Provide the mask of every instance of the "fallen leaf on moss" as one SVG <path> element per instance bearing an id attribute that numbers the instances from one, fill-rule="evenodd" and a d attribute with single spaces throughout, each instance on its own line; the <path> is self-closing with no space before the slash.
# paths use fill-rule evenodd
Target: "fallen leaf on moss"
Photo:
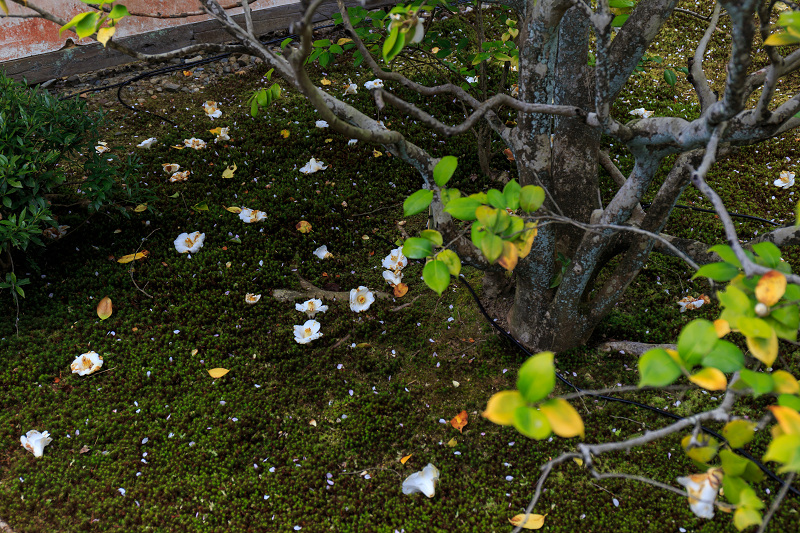
<path id="1" fill-rule="evenodd" d="M 408 287 L 407 285 L 403 283 L 398 283 L 400 284 L 395 285 L 393 289 L 393 294 L 394 292 L 395 297 L 401 297 L 405 295 L 408 291 Z"/>
<path id="2" fill-rule="evenodd" d="M 325 86 L 328 86 L 332 84 L 332 82 L 326 78 L 324 78 L 321 80 L 321 84 Z"/>
<path id="3" fill-rule="evenodd" d="M 209 370 L 208 371 L 209 375 L 214 378 L 219 378 L 225 375 L 229 372 L 229 369 L 221 368 L 214 368 Z"/>
<path id="4" fill-rule="evenodd" d="M 118 263 L 127 263 L 131 262 L 135 260 L 140 260 L 147 257 L 150 253 L 146 250 L 133 254 L 129 254 L 124 256 L 117 260 Z"/>
<path id="5" fill-rule="evenodd" d="M 147 204 L 139 204 L 141 205 L 137 205 L 134 209 L 135 212 L 142 212 L 146 210 L 147 210 Z"/>
<path id="6" fill-rule="evenodd" d="M 283 138 L 287 138 L 291 135 L 290 134 L 289 130 L 285 129 L 282 129 L 280 133 Z"/>
<path id="7" fill-rule="evenodd" d="M 309 233 L 312 229 L 312 225 L 308 222 L 304 220 L 302 220 L 296 225 L 296 229 L 301 233 Z"/>
<path id="8" fill-rule="evenodd" d="M 413 454 L 409 454 L 409 455 L 402 457 L 400 460 L 401 463 L 404 464 L 411 458 Z"/>
<path id="9" fill-rule="evenodd" d="M 530 529 L 535 530 L 543 527 L 545 515 L 532 514 L 528 515 L 526 520 L 526 514 L 519 514 L 508 520 L 512 525 L 526 529 Z"/>
<path id="10" fill-rule="evenodd" d="M 227 179 L 233 178 L 234 174 L 234 173 L 237 169 L 237 165 L 235 163 L 231 166 L 228 166 L 223 172 L 222 174 L 222 178 Z"/>
<path id="11" fill-rule="evenodd" d="M 512 151 L 508 148 L 506 148 L 503 152 L 506 156 L 509 161 L 515 161 L 515 158 Z"/>
<path id="12" fill-rule="evenodd" d="M 226 210 L 232 213 L 237 214 L 241 213 L 242 209 L 239 207 L 225 207 L 223 206 Z"/>
<path id="13" fill-rule="evenodd" d="M 105 320 L 111 316 L 113 312 L 113 308 L 111 299 L 107 296 L 100 301 L 97 307 L 97 314 L 101 320 Z"/>
<path id="14" fill-rule="evenodd" d="M 447 442 L 447 446 L 452 448 L 456 446 L 457 444 L 457 440 L 454 438 L 451 439 L 451 440 Z"/>
<path id="15" fill-rule="evenodd" d="M 450 424 L 456 429 L 463 433 L 463 428 L 468 422 L 468 413 L 463 409 L 460 413 L 450 420 Z"/>

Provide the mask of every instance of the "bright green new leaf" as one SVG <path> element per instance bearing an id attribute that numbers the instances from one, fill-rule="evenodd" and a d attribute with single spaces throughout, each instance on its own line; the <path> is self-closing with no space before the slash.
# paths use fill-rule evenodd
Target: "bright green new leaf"
<path id="1" fill-rule="evenodd" d="M 717 253 L 724 262 L 730 263 L 737 267 L 737 268 L 741 268 L 741 264 L 735 254 L 733 250 L 729 245 L 723 244 L 719 244 L 711 247 L 708 251 Z"/>
<path id="2" fill-rule="evenodd" d="M 529 403 L 534 403 L 548 396 L 552 391 L 555 385 L 554 353 L 550 352 L 541 352 L 528 359 L 521 367 L 518 373 L 517 383 L 517 387 L 525 400 Z"/>
<path id="3" fill-rule="evenodd" d="M 500 210 L 505 210 L 506 206 L 506 202 L 503 193 L 496 189 L 489 189 L 487 192 L 487 196 L 490 205 Z"/>
<path id="4" fill-rule="evenodd" d="M 434 182 L 440 187 L 444 187 L 451 178 L 457 167 L 458 161 L 456 157 L 452 156 L 444 156 L 436 165 L 433 172 Z"/>
<path id="5" fill-rule="evenodd" d="M 669 85 L 674 87 L 676 84 L 677 80 L 677 76 L 675 72 L 671 69 L 666 69 L 664 72 L 664 79 Z"/>
<path id="6" fill-rule="evenodd" d="M 499 237 L 493 234 L 488 233 L 484 233 L 483 237 L 481 240 L 479 248 L 489 263 L 493 263 L 503 254 L 503 240 Z"/>
<path id="7" fill-rule="evenodd" d="M 639 387 L 648 386 L 663 387 L 671 384 L 682 375 L 681 369 L 669 354 L 663 349 L 657 348 L 646 351 L 639 359 L 638 364 L 640 376 Z"/>
<path id="8" fill-rule="evenodd" d="M 403 246 L 403 253 L 407 258 L 416 259 L 421 259 L 429 256 L 432 252 L 433 244 L 429 240 L 417 237 L 413 237 L 406 240 Z"/>
<path id="9" fill-rule="evenodd" d="M 451 275 L 457 278 L 460 273 L 461 267 L 461 262 L 459 257 L 456 253 L 449 249 L 445 249 L 438 254 L 436 258 L 446 264 Z"/>
<path id="10" fill-rule="evenodd" d="M 741 369 L 744 365 L 744 355 L 740 349 L 734 344 L 728 341 L 722 340 L 718 340 L 712 349 L 702 360 L 703 367 L 711 367 L 716 368 L 726 373 L 731 373 Z"/>
<path id="11" fill-rule="evenodd" d="M 739 269 L 735 266 L 731 264 L 723 262 L 705 264 L 692 276 L 692 280 L 698 277 L 706 277 L 715 281 L 720 282 L 729 281 L 739 274 Z"/>
<path id="12" fill-rule="evenodd" d="M 84 17 L 76 24 L 75 29 L 78 37 L 82 38 L 87 37 L 95 33 L 97 24 L 98 17 L 98 13 L 90 13 L 85 17 Z"/>
<path id="13" fill-rule="evenodd" d="M 742 382 L 753 390 L 754 396 L 758 397 L 758 396 L 769 393 L 773 390 L 773 378 L 768 374 L 752 371 L 744 367 L 740 372 L 740 378 Z"/>
<path id="14" fill-rule="evenodd" d="M 520 433 L 530 438 L 538 440 L 542 440 L 548 437 L 551 433 L 551 426 L 546 416 L 539 410 L 526 406 L 516 408 L 513 415 L 513 425 Z"/>
<path id="15" fill-rule="evenodd" d="M 778 472 L 792 471 L 796 472 L 800 471 L 800 435 L 781 435 L 772 440 L 763 458 L 763 462 L 775 461 L 784 465 Z"/>
<path id="16" fill-rule="evenodd" d="M 410 216 L 421 212 L 428 208 L 433 199 L 433 190 L 421 189 L 408 196 L 403 204 L 404 212 L 404 216 Z"/>
<path id="17" fill-rule="evenodd" d="M 789 407 L 795 410 L 800 411 L 800 397 L 795 395 L 787 394 L 781 394 L 778 398 L 778 405 L 782 406 Z"/>
<path id="18" fill-rule="evenodd" d="M 477 220 L 476 209 L 482 205 L 480 201 L 470 197 L 465 197 L 452 200 L 448 203 L 444 210 L 458 220 L 468 221 Z"/>
<path id="19" fill-rule="evenodd" d="M 116 21 L 126 16 L 129 16 L 129 12 L 126 6 L 119 4 L 115 4 L 109 13 L 108 17 Z"/>
<path id="20" fill-rule="evenodd" d="M 700 363 L 704 356 L 709 353 L 718 341 L 718 337 L 716 331 L 712 322 L 704 319 L 696 319 L 683 328 L 678 339 L 678 351 L 682 360 L 685 361 L 687 367 L 690 368 Z"/>
<path id="21" fill-rule="evenodd" d="M 503 193 L 506 207 L 514 211 L 519 207 L 521 187 L 516 180 L 511 180 L 504 186 Z"/>
<path id="22" fill-rule="evenodd" d="M 753 439 L 756 426 L 754 422 L 739 419 L 741 420 L 734 420 L 729 422 L 723 427 L 722 434 L 732 448 L 741 448 Z"/>
<path id="23" fill-rule="evenodd" d="M 781 255 L 780 249 L 773 243 L 768 241 L 765 241 L 752 245 L 753 251 L 757 254 L 762 261 L 759 261 L 769 268 L 776 268 L 781 262 L 780 254 Z"/>
<path id="24" fill-rule="evenodd" d="M 724 449 L 719 451 L 719 456 L 721 460 L 723 470 L 725 476 L 742 476 L 745 472 L 748 461 L 748 459 L 744 458 L 729 450 Z"/>
<path id="25" fill-rule="evenodd" d="M 618 15 L 613 18 L 611 25 L 613 27 L 621 27 L 626 22 L 630 15 L 628 14 L 624 14 L 622 15 Z"/>
<path id="26" fill-rule="evenodd" d="M 78 14 L 74 17 L 66 24 L 59 29 L 59 35 L 65 31 L 76 26 L 85 18 L 91 15 L 93 13 L 86 12 Z"/>
<path id="27" fill-rule="evenodd" d="M 733 505 L 738 505 L 742 492 L 749 488 L 748 484 L 740 477 L 732 476 L 723 476 L 723 489 L 725 498 Z"/>
<path id="28" fill-rule="evenodd" d="M 425 282 L 429 287 L 440 295 L 442 294 L 449 284 L 450 278 L 450 273 L 448 267 L 443 261 L 437 260 L 432 260 L 427 263 L 423 269 L 423 278 Z"/>
<path id="29" fill-rule="evenodd" d="M 539 209 L 545 200 L 545 195 L 544 191 L 541 187 L 530 185 L 520 188 L 519 205 L 525 212 L 532 213 Z"/>
<path id="30" fill-rule="evenodd" d="M 434 230 L 424 230 L 420 232 L 420 237 L 428 240 L 432 242 L 434 246 L 442 246 L 443 242 L 443 237 L 438 231 Z"/>

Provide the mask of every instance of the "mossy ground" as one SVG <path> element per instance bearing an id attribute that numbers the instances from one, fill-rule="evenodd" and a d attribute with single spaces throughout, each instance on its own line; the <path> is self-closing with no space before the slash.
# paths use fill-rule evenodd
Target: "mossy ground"
<path id="1" fill-rule="evenodd" d="M 404 271 L 410 293 L 394 301 L 378 301 L 365 313 L 353 314 L 345 302 L 328 302 L 330 310 L 319 318 L 324 336 L 305 346 L 293 342 L 292 326 L 306 319 L 290 305 L 270 298 L 273 288 L 298 288 L 296 273 L 320 287 L 345 291 L 360 285 L 387 291 L 379 263 L 400 236 L 401 201 L 421 184 L 417 175 L 401 162 L 314 125 L 315 113 L 291 91 L 255 119 L 243 103 L 250 90 L 268 82 L 258 67 L 243 76 L 231 76 L 195 94 L 160 95 L 139 107 L 168 114 L 178 129 L 142 112 L 130 113 L 103 95 L 89 97 L 111 110 L 106 139 L 117 155 L 137 151 L 143 159 L 142 178 L 160 199 L 129 219 L 109 211 L 95 214 L 59 209 L 59 221 L 73 230 L 18 269 L 33 279 L 21 307 L 18 337 L 14 328 L 15 310 L 7 293 L 0 323 L 0 515 L 17 531 L 290 531 L 297 525 L 308 531 L 507 531 L 508 518 L 522 511 L 532 496 L 541 464 L 576 445 L 576 439 L 529 440 L 509 428 L 496 426 L 478 416 L 492 392 L 514 387 L 516 370 L 525 358 L 488 326 L 459 282 L 438 298 L 420 280 L 421 266 L 413 263 Z M 557 368 L 579 387 L 600 388 L 637 383 L 636 359 L 594 349 L 604 338 L 670 343 L 691 318 L 717 316 L 715 304 L 685 315 L 678 312 L 677 299 L 710 291 L 677 260 L 655 256 L 587 346 L 557 356 Z M 554 470 L 537 507 L 548 531 L 729 531 L 731 517 L 721 513 L 712 521 L 696 519 L 683 498 L 629 481 L 595 481 L 575 463 Z M 745 148 L 716 166 L 709 179 L 736 211 L 787 222 L 793 218 L 794 193 L 771 186 L 780 169 L 796 170 L 797 143 L 790 134 L 757 147 Z M 598 458 L 599 470 L 641 474 L 672 485 L 677 476 L 696 472 L 675 437 L 630 452 Z M 624 438 L 665 425 L 667 421 L 630 406 L 587 399 L 576 403 L 585 419 L 588 443 Z M 492 185 L 480 173 L 471 135 L 441 140 L 391 111 L 381 118 L 436 155 L 459 155 L 455 186 L 468 192 Z M 685 80 L 673 89 L 660 80 L 664 67 L 654 67 L 633 78 L 615 111 L 622 118 L 635 107 L 698 115 Z M 707 409 L 719 398 L 694 390 L 686 394 L 646 393 L 627 396 L 683 415 Z M 712 215 L 680 211 L 667 231 L 714 242 L 722 241 L 721 225 Z M 434 498 L 402 495 L 401 480 L 430 461 L 443 473 Z M 667 27 L 654 52 L 677 64 L 665 51 L 678 40 L 695 43 L 703 29 L 682 19 Z M 90 349 L 104 355 L 104 373 L 82 378 L 68 372 L 73 357 Z M 50 432 L 54 439 L 39 460 L 19 447 L 19 436 L 33 428 Z M 312 75 L 332 79 L 335 94 L 349 77 L 360 86 L 372 76 L 340 65 Z M 205 246 L 190 257 L 176 253 L 172 243 L 179 233 L 205 231 Z M 773 531 L 796 530 L 798 501 L 789 497 L 773 520 Z M 223 206 L 243 206 L 267 211 L 268 220 L 248 226 Z M 176 162 L 193 171 L 188 183 L 168 184 L 160 164 Z M 426 104 L 457 123 L 461 110 L 442 97 Z M 204 151 L 170 149 L 192 135 L 210 142 Z M 94 308 L 106 294 L 114 300 L 114 315 L 99 321 Z M 331 166 L 307 177 L 297 171 L 312 156 Z M 224 115 L 213 123 L 201 110 L 204 100 L 217 100 Z M 719 65 L 727 46 L 724 33 L 713 40 L 711 56 Z M 115 260 L 140 248 L 150 251 L 147 259 L 124 265 Z M 463 409 L 470 415 L 462 435 L 446 422 Z M 209 128 L 230 126 L 231 141 L 214 144 Z M 378 117 L 365 90 L 347 98 Z M 769 228 L 750 220 L 740 225 L 744 239 Z M 758 418 L 767 404 L 761 399 L 744 406 L 741 413 Z M 786 345 L 782 364 L 796 372 L 799 354 Z M 778 487 L 767 480 L 757 489 L 768 504 Z M 324 243 L 335 257 L 321 262 L 311 252 Z M 154 135 L 160 143 L 149 151 L 137 150 L 135 144 Z M 691 188 L 680 202 L 708 207 Z M 499 149 L 495 151 L 493 168 L 512 170 Z M 624 172 L 631 162 L 622 150 L 612 150 Z M 301 219 L 311 223 L 314 231 L 303 235 L 294 228 Z M 426 223 L 416 216 L 405 227 L 411 234 Z M 218 366 L 231 371 L 213 380 L 206 370 Z M 257 305 L 245 305 L 245 293 L 263 294 Z M 236 163 L 234 179 L 221 179 L 222 169 Z M 750 446 L 756 457 L 764 453 L 764 437 Z M 469 281 L 480 285 L 480 274 L 467 270 Z M 797 267 L 797 249 L 784 255 Z M 607 181 L 604 202 L 614 193 Z M 208 211 L 191 209 L 205 200 Z"/>

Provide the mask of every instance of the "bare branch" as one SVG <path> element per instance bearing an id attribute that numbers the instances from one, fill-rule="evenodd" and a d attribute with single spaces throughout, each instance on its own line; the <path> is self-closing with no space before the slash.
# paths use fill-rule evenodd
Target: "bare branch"
<path id="1" fill-rule="evenodd" d="M 254 28 L 251 10 L 250 5 L 250 0 L 242 0 L 242 4 L 246 23 L 246 27 L 247 31 L 251 36 L 255 37 Z"/>
<path id="2" fill-rule="evenodd" d="M 774 500 L 767 514 L 765 515 L 757 533 L 764 533 L 772 517 L 777 510 L 783 500 L 788 492 L 793 482 L 796 475 L 796 472 L 791 472 L 783 482 L 782 488 Z"/>
<path id="3" fill-rule="evenodd" d="M 716 101 L 716 97 L 710 88 L 707 78 L 703 69 L 703 58 L 714 29 L 716 29 L 720 15 L 721 5 L 716 3 L 707 29 L 697 48 L 689 66 L 690 74 L 690 80 L 697 94 L 701 107 L 701 115 Z"/>
<path id="4" fill-rule="evenodd" d="M 769 104 L 774 95 L 775 87 L 780 76 L 784 61 L 783 57 L 778 52 L 776 47 L 765 45 L 765 51 L 770 61 L 770 65 L 767 70 L 766 79 L 757 105 L 755 109 L 755 121 L 760 122 L 766 120 L 769 116 Z M 758 14 L 760 22 L 760 31 L 762 40 L 766 40 L 769 34 L 770 26 L 770 18 L 772 2 L 763 2 L 758 10 Z"/>
<path id="5" fill-rule="evenodd" d="M 541 467 L 542 473 L 538 479 L 534 496 L 525 511 L 526 516 L 523 520 L 523 524 L 527 519 L 527 517 L 533 509 L 541 495 L 543 485 L 552 470 L 554 466 L 558 465 L 570 459 L 580 458 L 580 454 L 574 453 L 564 453 L 558 457 L 549 461 Z M 521 526 L 516 526 L 512 533 L 518 533 L 522 530 Z"/>
<path id="6" fill-rule="evenodd" d="M 192 12 L 186 12 L 170 14 L 163 14 L 160 12 L 152 13 L 129 10 L 129 15 L 133 17 L 145 18 L 168 19 L 175 19 L 206 15 L 207 14 L 204 10 L 200 10 Z M 89 7 L 109 14 L 112 8 L 108 6 L 99 6 L 95 4 L 89 4 Z M 237 8 L 242 6 L 243 2 L 240 0 L 231 5 L 222 8 L 226 10 Z"/>

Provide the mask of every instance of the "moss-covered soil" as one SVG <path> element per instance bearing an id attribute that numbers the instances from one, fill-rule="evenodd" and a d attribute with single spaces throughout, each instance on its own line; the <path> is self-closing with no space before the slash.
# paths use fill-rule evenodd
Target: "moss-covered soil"
<path id="1" fill-rule="evenodd" d="M 193 94 L 160 92 L 137 107 L 168 114 L 178 128 L 142 112 L 130 113 L 101 92 L 88 100 L 109 110 L 106 140 L 116 155 L 140 154 L 142 180 L 158 197 L 144 212 L 88 214 L 74 207 L 58 207 L 59 223 L 71 225 L 70 233 L 16 267 L 33 281 L 21 303 L 17 336 L 13 300 L 4 293 L 0 322 L 0 514 L 16 531 L 408 531 L 508 531 L 509 519 L 529 504 L 541 464 L 576 445 L 578 439 L 534 441 L 479 416 L 492 392 L 512 388 L 523 356 L 491 329 L 460 282 L 438 297 L 420 281 L 421 265 L 412 262 L 404 272 L 409 294 L 375 302 L 365 313 L 352 313 L 345 301 L 326 301 L 330 309 L 318 318 L 323 336 L 303 346 L 294 342 L 293 327 L 307 319 L 291 305 L 271 298 L 273 289 L 299 289 L 299 276 L 327 290 L 347 291 L 358 286 L 389 292 L 380 264 L 404 229 L 412 234 L 426 223 L 423 216 L 403 221 L 401 201 L 421 185 L 417 174 L 394 158 L 314 125 L 315 115 L 299 96 L 287 91 L 269 110 L 252 119 L 245 103 L 249 91 L 266 84 L 263 66 L 224 78 Z M 677 260 L 656 256 L 587 346 L 557 355 L 557 368 L 582 388 L 603 388 L 637 383 L 636 359 L 627 354 L 600 352 L 595 346 L 608 338 L 671 343 L 690 318 L 717 316 L 715 303 L 681 315 L 677 299 L 710 291 Z M 730 515 L 720 514 L 713 520 L 697 520 L 683 498 L 629 481 L 593 481 L 578 464 L 568 463 L 552 473 L 536 511 L 546 515 L 544 531 L 641 532 L 732 531 Z M 793 220 L 795 194 L 771 185 L 780 170 L 797 170 L 797 142 L 791 134 L 757 147 L 744 148 L 715 167 L 709 179 L 736 211 L 782 222 Z M 660 79 L 666 65 L 683 66 L 685 52 L 675 51 L 675 41 L 697 42 L 704 29 L 693 19 L 676 17 L 652 52 L 666 58 L 633 78 L 615 111 L 621 118 L 637 107 L 694 117 L 699 112 L 683 79 L 673 89 Z M 629 453 L 598 458 L 598 469 L 644 475 L 676 486 L 675 478 L 697 471 L 681 450 L 678 436 Z M 585 420 L 588 443 L 627 438 L 668 422 L 634 407 L 586 399 L 575 403 Z M 457 154 L 460 166 L 453 185 L 467 192 L 493 185 L 480 174 L 472 135 L 442 140 L 391 111 L 381 118 L 436 155 Z M 647 393 L 628 396 L 683 415 L 711 407 L 719 398 L 696 390 L 685 394 Z M 721 241 L 721 225 L 712 215 L 680 210 L 667 230 L 675 235 Z M 401 480 L 431 462 L 442 472 L 434 498 L 401 494 Z M 360 86 L 371 78 L 366 72 L 335 66 L 311 74 L 334 82 L 328 89 L 339 95 L 348 78 Z M 72 359 L 90 349 L 104 355 L 103 371 L 83 378 L 68 371 Z M 19 445 L 19 436 L 32 429 L 50 432 L 54 440 L 37 459 Z M 799 500 L 789 497 L 773 520 L 773 531 L 797 530 Z M 172 243 L 181 232 L 205 232 L 204 247 L 190 256 L 178 254 Z M 263 222 L 244 224 L 227 206 L 256 208 L 269 214 Z M 167 183 L 163 163 L 178 163 L 192 174 L 186 183 Z M 725 31 L 714 35 L 710 56 L 720 71 L 727 44 Z M 444 98 L 425 103 L 457 122 L 461 111 Z M 115 313 L 103 322 L 94 310 L 102 297 L 111 296 Z M 345 98 L 378 117 L 366 90 Z M 209 142 L 205 150 L 171 148 L 193 135 Z M 313 156 L 330 167 L 306 176 L 297 170 Z M 203 101 L 216 100 L 224 115 L 212 122 L 202 111 Z M 780 364 L 797 372 L 798 352 L 786 345 Z M 742 222 L 743 239 L 770 229 L 762 222 Z M 470 415 L 462 435 L 447 422 L 463 409 Z M 760 399 L 743 406 L 741 413 L 759 418 L 767 401 Z M 512 170 L 498 143 L 491 163 L 496 170 Z M 760 483 L 758 494 L 769 504 L 778 487 L 773 481 Z M 231 141 L 215 143 L 210 128 L 229 126 Z M 121 265 L 117 258 L 147 249 L 148 258 Z M 680 203 L 708 206 L 691 188 Z M 324 243 L 335 257 L 321 261 L 311 253 Z M 611 148 L 624 172 L 631 166 L 627 153 Z M 148 151 L 134 145 L 153 135 L 159 143 Z M 764 453 L 765 438 L 757 438 L 750 448 L 757 457 Z M 215 380 L 206 371 L 219 366 L 231 372 Z M 245 304 L 246 292 L 263 295 L 256 305 Z M 798 250 L 790 248 L 784 256 L 797 268 Z M 313 225 L 310 234 L 296 231 L 301 219 Z M 234 178 L 222 179 L 222 170 L 236 163 Z M 606 202 L 613 193 L 610 179 L 604 177 Z M 469 282 L 480 285 L 480 274 L 467 270 Z"/>

